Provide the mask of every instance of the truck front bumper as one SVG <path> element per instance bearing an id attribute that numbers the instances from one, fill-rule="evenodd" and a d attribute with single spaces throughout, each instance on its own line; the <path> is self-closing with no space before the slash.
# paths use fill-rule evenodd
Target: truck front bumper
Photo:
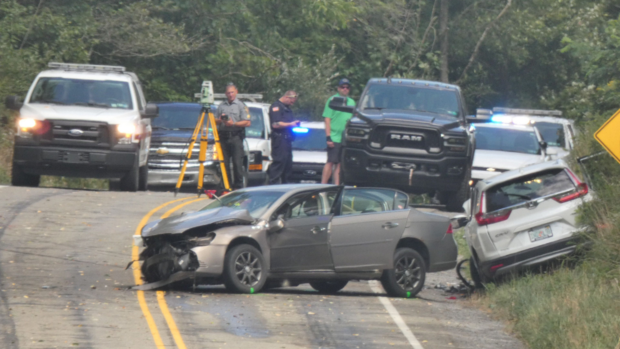
<path id="1" fill-rule="evenodd" d="M 465 156 L 460 157 L 450 156 L 439 159 L 415 158 L 404 156 L 398 156 L 379 154 L 373 154 L 361 149 L 345 148 L 343 152 L 342 167 L 345 184 L 368 185 L 378 186 L 382 183 L 390 183 L 390 186 L 411 193 L 428 193 L 435 190 L 446 191 L 457 191 L 461 188 L 466 172 L 470 170 L 469 159 Z"/>
<path id="2" fill-rule="evenodd" d="M 20 170 L 28 174 L 37 175 L 45 175 L 75 177 L 102 178 L 120 178 L 126 175 L 136 163 L 136 153 L 132 152 L 114 151 L 102 149 L 82 149 L 59 147 L 47 147 L 15 145 L 14 152 L 13 162 L 15 166 L 19 166 Z"/>

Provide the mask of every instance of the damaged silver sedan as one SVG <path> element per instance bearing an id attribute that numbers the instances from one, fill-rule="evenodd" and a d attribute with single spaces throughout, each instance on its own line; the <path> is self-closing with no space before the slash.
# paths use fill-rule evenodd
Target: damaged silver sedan
<path id="1" fill-rule="evenodd" d="M 212 202 L 201 211 L 182 214 L 150 223 L 143 228 L 141 235 L 135 237 L 137 243 L 145 248 L 140 255 L 142 273 L 145 283 L 140 289 L 151 289 L 177 282 L 189 282 L 194 284 L 224 284 L 230 292 L 253 293 L 269 287 L 292 286 L 307 283 L 320 292 L 331 293 L 338 292 L 351 280 L 379 280 L 389 295 L 399 297 L 412 297 L 423 288 L 426 273 L 452 269 L 456 266 L 457 250 L 450 221 L 447 217 L 419 211 L 408 206 L 409 197 L 398 190 L 374 188 L 351 188 L 339 186 L 298 184 L 258 187 L 235 191 Z"/>

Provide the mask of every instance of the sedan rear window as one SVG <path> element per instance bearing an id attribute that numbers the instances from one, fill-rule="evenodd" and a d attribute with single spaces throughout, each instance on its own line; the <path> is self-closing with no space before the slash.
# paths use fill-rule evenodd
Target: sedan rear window
<path id="1" fill-rule="evenodd" d="M 547 171 L 519 178 L 492 188 L 487 190 L 485 194 L 486 202 L 486 212 L 491 212 L 499 210 L 538 198 L 575 189 L 575 186 L 567 173 L 562 169 Z"/>

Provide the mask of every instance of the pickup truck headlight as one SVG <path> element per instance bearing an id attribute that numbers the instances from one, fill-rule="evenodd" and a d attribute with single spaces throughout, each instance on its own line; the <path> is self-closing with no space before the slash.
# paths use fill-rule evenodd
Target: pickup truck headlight
<path id="1" fill-rule="evenodd" d="M 25 132 L 26 131 L 35 127 L 36 125 L 36 120 L 27 118 L 23 118 L 18 121 L 18 125 L 21 130 Z"/>
<path id="2" fill-rule="evenodd" d="M 125 123 L 117 125 L 117 130 L 119 134 L 119 138 L 118 143 L 121 144 L 125 144 L 138 143 L 140 138 L 139 137 L 138 130 L 137 126 L 133 123 Z"/>

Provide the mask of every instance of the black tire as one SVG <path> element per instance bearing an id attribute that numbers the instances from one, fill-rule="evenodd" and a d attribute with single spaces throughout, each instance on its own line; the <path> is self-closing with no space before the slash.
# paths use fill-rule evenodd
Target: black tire
<path id="1" fill-rule="evenodd" d="M 40 183 L 40 175 L 33 175 L 24 173 L 14 162 L 12 165 L 12 172 L 11 183 L 13 186 L 36 187 L 38 187 Z"/>
<path id="2" fill-rule="evenodd" d="M 146 165 L 139 168 L 139 186 L 138 190 L 141 191 L 146 191 L 148 188 L 148 166 Z"/>
<path id="3" fill-rule="evenodd" d="M 267 279 L 267 273 L 265 261 L 261 252 L 253 246 L 246 244 L 233 247 L 225 256 L 223 278 L 226 289 L 231 292 L 238 293 L 257 293 L 262 289 Z"/>
<path id="4" fill-rule="evenodd" d="M 343 281 L 339 280 L 333 281 L 324 281 L 310 282 L 310 286 L 314 289 L 320 293 L 330 294 L 334 294 L 338 292 L 344 288 L 348 284 L 348 280 Z"/>
<path id="5" fill-rule="evenodd" d="M 454 212 L 463 212 L 462 204 L 469 198 L 470 194 L 470 189 L 469 182 L 471 178 L 471 170 L 467 171 L 467 172 L 459 190 L 455 192 L 440 192 L 440 202 L 446 206 L 447 211 Z"/>
<path id="6" fill-rule="evenodd" d="M 408 298 L 416 296 L 422 290 L 425 281 L 426 267 L 425 262 L 421 255 L 413 249 L 409 248 L 399 248 L 395 251 L 394 258 L 394 269 L 384 270 L 381 280 L 381 282 L 388 295 L 394 297 Z"/>
<path id="7" fill-rule="evenodd" d="M 480 274 L 478 270 L 473 257 L 470 257 L 470 262 L 469 260 L 470 268 L 470 275 L 474 283 L 474 287 L 477 289 L 483 289 L 484 287 L 483 279 Z"/>
<path id="8" fill-rule="evenodd" d="M 140 169 L 138 161 L 139 154 L 136 154 L 135 162 L 132 168 L 120 181 L 120 190 L 123 191 L 135 192 L 139 189 Z"/>

